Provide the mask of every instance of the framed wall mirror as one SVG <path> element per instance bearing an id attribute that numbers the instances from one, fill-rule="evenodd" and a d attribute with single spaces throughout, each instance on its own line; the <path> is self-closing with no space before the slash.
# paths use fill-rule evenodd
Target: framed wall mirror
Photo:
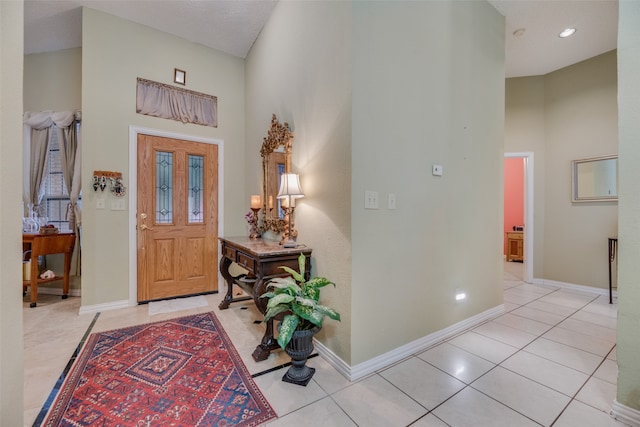
<path id="1" fill-rule="evenodd" d="M 618 201 L 617 184 L 618 186 L 618 175 L 617 171 L 618 159 L 617 155 L 606 156 L 584 159 L 572 160 L 572 202 Z"/>
<path id="2" fill-rule="evenodd" d="M 290 131 L 288 123 L 280 123 L 274 114 L 272 117 L 270 127 L 267 135 L 263 140 L 261 151 L 263 170 L 263 186 L 262 227 L 264 231 L 270 230 L 277 234 L 283 231 L 285 227 L 284 214 L 281 208 L 281 200 L 277 198 L 280 180 L 281 175 L 291 172 L 291 154 L 293 138 L 294 134 Z"/>

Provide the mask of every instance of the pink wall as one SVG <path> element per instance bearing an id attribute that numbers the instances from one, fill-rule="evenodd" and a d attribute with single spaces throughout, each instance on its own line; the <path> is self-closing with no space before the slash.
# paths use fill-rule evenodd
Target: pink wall
<path id="1" fill-rule="evenodd" d="M 513 231 L 513 225 L 524 225 L 524 158 L 505 158 L 504 163 L 504 231 Z M 505 240 L 503 251 L 506 255 L 506 238 Z"/>

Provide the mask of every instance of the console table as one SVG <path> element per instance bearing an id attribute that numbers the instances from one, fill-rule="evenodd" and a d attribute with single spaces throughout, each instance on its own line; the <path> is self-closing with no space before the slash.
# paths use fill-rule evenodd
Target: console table
<path id="1" fill-rule="evenodd" d="M 67 299 L 69 291 L 69 274 L 72 254 L 75 244 L 76 237 L 74 233 L 41 234 L 35 233 L 25 233 L 23 236 L 23 251 L 31 250 L 31 263 L 30 280 L 23 280 L 23 291 L 26 291 L 26 287 L 30 286 L 31 299 L 30 308 L 36 307 L 37 303 L 37 290 L 38 284 L 59 280 L 63 280 L 63 292 L 62 299 Z M 64 268 L 63 277 L 57 276 L 53 278 L 45 279 L 39 278 L 38 265 L 37 261 L 39 256 L 50 254 L 64 254 Z"/>
<path id="2" fill-rule="evenodd" d="M 298 258 L 301 253 L 306 256 L 305 279 L 308 280 L 310 276 L 310 258 L 312 249 L 303 245 L 299 245 L 295 248 L 285 248 L 276 241 L 267 241 L 260 239 L 251 239 L 247 237 L 229 237 L 219 239 L 221 243 L 221 257 L 219 266 L 221 274 L 227 282 L 227 291 L 225 297 L 219 305 L 219 309 L 227 309 L 231 303 L 252 299 L 261 313 L 266 313 L 267 299 L 259 297 L 266 291 L 266 285 L 270 279 L 277 277 L 283 277 L 288 275 L 280 266 L 286 266 L 298 271 Z M 255 361 L 261 361 L 267 359 L 272 350 L 280 348 L 273 335 L 273 319 L 266 323 L 266 330 L 261 342 L 254 351 L 252 356 Z M 229 272 L 229 268 L 234 262 L 249 273 L 234 276 Z M 249 296 L 233 298 L 233 285 L 240 286 Z"/>

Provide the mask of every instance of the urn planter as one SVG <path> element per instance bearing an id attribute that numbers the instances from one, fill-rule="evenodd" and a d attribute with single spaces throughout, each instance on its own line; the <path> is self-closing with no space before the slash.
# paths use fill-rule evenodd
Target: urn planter
<path id="1" fill-rule="evenodd" d="M 306 363 L 314 348 L 313 341 L 313 337 L 320 329 L 318 326 L 308 330 L 296 330 L 293 334 L 291 339 L 285 348 L 285 352 L 292 358 L 291 366 L 282 378 L 283 381 L 303 386 L 307 385 L 315 373 L 315 368 L 307 367 Z"/>

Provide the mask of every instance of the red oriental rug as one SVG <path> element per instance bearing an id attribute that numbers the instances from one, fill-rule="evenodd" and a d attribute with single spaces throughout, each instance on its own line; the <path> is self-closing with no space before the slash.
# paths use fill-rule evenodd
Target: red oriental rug
<path id="1" fill-rule="evenodd" d="M 218 426 L 256 426 L 277 416 L 254 382 L 215 315 L 210 312 L 201 314 L 92 334 L 68 374 L 43 426 L 114 426 L 157 427 Z"/>

